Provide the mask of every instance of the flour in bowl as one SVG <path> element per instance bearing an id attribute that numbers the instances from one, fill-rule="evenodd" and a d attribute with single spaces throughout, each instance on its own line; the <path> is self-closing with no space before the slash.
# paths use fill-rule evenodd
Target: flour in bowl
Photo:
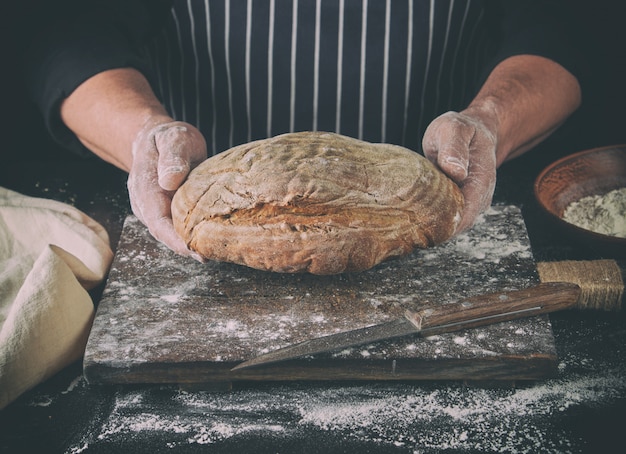
<path id="1" fill-rule="evenodd" d="M 563 215 L 563 220 L 580 227 L 597 233 L 619 237 L 626 238 L 626 187 L 613 190 L 604 195 L 599 195 L 583 197 L 579 200 L 568 205 Z"/>

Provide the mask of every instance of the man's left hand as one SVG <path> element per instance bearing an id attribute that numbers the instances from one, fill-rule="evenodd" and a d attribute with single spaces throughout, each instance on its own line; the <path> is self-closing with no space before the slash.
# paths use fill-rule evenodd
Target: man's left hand
<path id="1" fill-rule="evenodd" d="M 462 231 L 472 226 L 479 214 L 490 206 L 495 188 L 496 180 L 496 148 L 497 144 L 495 124 L 491 115 L 480 112 L 463 111 L 463 112 L 448 112 L 435 119 L 428 127 L 424 135 L 422 145 L 425 156 L 453 180 L 461 188 L 465 201 L 465 205 L 461 220 L 457 228 L 457 233 Z"/>

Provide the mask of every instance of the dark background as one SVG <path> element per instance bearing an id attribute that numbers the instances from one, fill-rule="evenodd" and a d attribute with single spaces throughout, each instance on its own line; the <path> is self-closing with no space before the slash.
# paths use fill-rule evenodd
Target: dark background
<path id="1" fill-rule="evenodd" d="M 569 9 L 563 13 L 576 23 L 581 33 L 575 38 L 592 71 L 583 92 L 583 105 L 558 132 L 534 150 L 502 167 L 495 200 L 522 206 L 536 260 L 579 258 L 595 258 L 578 251 L 578 246 L 554 233 L 544 224 L 532 199 L 532 181 L 541 169 L 560 156 L 589 148 L 626 143 L 626 117 L 623 112 L 626 99 L 626 41 L 621 2 L 606 0 L 567 2 Z M 0 120 L 0 185 L 32 195 L 41 195 L 36 182 L 46 181 L 47 196 L 62 200 L 76 188 L 86 189 L 85 193 L 77 195 L 76 205 L 90 213 L 128 205 L 124 192 L 125 175 L 93 159 L 88 163 L 56 146 L 45 133 L 40 115 L 26 97 L 16 63 L 19 51 L 20 18 L 37 2 L 24 0 L 16 4 L 3 2 L 0 13 L 0 50 L 3 61 L 2 116 Z M 113 410 L 117 393 L 132 393 L 133 389 L 101 389 L 79 385 L 73 393 L 65 394 L 69 383 L 81 373 L 81 363 L 76 363 L 24 396 L 0 413 L 0 452 L 65 452 L 87 433 L 98 428 Z M 592 359 L 589 364 L 580 364 L 574 374 L 624 360 L 625 313 L 588 315 L 578 312 L 556 314 L 551 317 L 560 357 L 573 358 L 579 356 Z M 584 440 L 582 445 L 565 451 L 603 453 L 622 452 L 626 397 L 622 393 L 602 407 L 579 405 L 566 409 L 557 416 L 532 417 L 533 425 L 544 423 L 555 429 L 555 438 L 563 428 Z M 286 452 L 404 452 L 402 448 L 391 445 L 363 444 L 345 439 L 339 434 L 322 430 L 296 433 L 294 437 L 278 441 L 252 435 L 201 448 L 192 452 L 204 452 L 206 448 L 214 452 L 277 452 L 279 446 Z M 157 436 L 135 438 L 132 433 L 99 442 L 94 440 L 88 452 L 163 452 L 163 440 Z M 153 407 L 166 414 L 178 411 L 171 405 L 173 390 L 157 388 L 151 394 Z M 110 218 L 98 219 L 109 227 L 113 245 L 127 208 L 116 210 Z M 57 402 L 49 407 L 33 407 L 30 402 L 46 395 L 56 396 Z M 446 392 L 448 386 L 437 383 L 421 385 Z M 264 385 L 269 399 L 275 398 L 273 388 Z M 270 415 L 281 421 L 290 415 Z M 299 393 L 304 385 L 293 385 L 293 390 Z M 88 194 L 105 194 L 96 200 Z M 319 392 L 317 385 L 312 385 L 311 393 Z"/>

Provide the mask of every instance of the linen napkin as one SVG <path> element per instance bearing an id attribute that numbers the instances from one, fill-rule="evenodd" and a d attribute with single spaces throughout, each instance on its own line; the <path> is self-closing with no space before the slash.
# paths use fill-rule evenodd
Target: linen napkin
<path id="1" fill-rule="evenodd" d="M 94 314 L 94 306 L 88 291 L 103 281 L 113 258 L 108 235 L 101 225 L 79 210 L 67 204 L 47 199 L 31 197 L 0 187 L 0 410 L 24 392 L 50 377 L 83 355 Z"/>

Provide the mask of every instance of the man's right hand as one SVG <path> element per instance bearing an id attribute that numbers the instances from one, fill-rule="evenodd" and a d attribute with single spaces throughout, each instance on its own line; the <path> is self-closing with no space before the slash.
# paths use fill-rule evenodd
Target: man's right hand
<path id="1" fill-rule="evenodd" d="M 172 119 L 154 94 L 146 78 L 137 70 L 130 68 L 118 68 L 97 74 L 82 83 L 61 104 L 61 118 L 86 147 L 105 160 L 128 172 L 128 189 L 133 212 L 148 228 L 153 236 L 178 253 L 200 259 L 190 251 L 174 230 L 171 215 L 171 200 L 175 191 L 184 182 L 190 170 L 207 158 L 206 142 L 200 132 L 190 124 Z"/>
<path id="2" fill-rule="evenodd" d="M 132 211 L 149 230 L 153 237 L 181 255 L 191 256 L 202 262 L 200 257 L 190 251 L 174 229 L 171 214 L 171 201 L 175 191 L 181 186 L 192 169 L 207 158 L 207 150 L 205 141 L 201 133 L 193 126 L 185 122 L 173 121 L 149 121 L 140 131 L 133 143 L 132 151 L 133 159 L 127 183 Z"/>

